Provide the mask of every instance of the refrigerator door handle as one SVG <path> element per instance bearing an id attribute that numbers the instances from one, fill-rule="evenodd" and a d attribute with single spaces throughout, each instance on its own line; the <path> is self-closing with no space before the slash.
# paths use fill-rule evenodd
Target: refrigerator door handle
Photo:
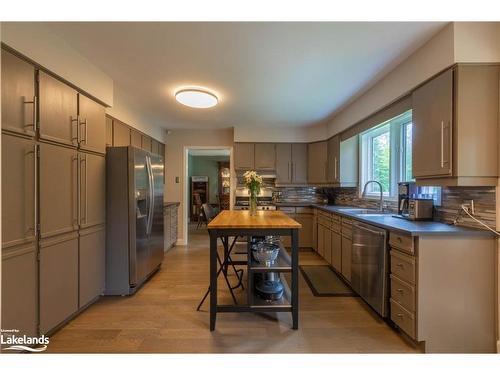
<path id="1" fill-rule="evenodd" d="M 146 159 L 146 161 L 148 172 L 149 189 L 150 201 L 149 199 L 150 204 L 149 208 L 147 226 L 147 234 L 150 235 L 151 233 L 154 208 L 154 188 L 153 184 L 154 182 L 150 157 L 147 154 Z"/>

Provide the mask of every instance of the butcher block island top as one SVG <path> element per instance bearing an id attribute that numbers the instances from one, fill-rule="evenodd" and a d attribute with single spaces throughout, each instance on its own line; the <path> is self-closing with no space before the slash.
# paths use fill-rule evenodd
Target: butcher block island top
<path id="1" fill-rule="evenodd" d="M 242 229 L 259 228 L 280 229 L 300 229 L 302 225 L 285 214 L 281 211 L 257 211 L 256 216 L 251 216 L 249 210 L 224 210 L 217 215 L 208 225 L 208 229 L 221 229 L 225 228 Z"/>

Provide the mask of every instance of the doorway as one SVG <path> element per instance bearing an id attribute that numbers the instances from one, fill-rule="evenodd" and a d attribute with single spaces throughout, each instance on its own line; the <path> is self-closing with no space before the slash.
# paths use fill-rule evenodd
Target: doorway
<path id="1" fill-rule="evenodd" d="M 196 235 L 197 239 L 207 235 L 206 227 L 208 219 L 222 210 L 231 208 L 233 191 L 232 186 L 233 183 L 231 170 L 232 162 L 232 147 L 210 147 L 193 146 L 185 148 L 184 210 L 183 214 L 184 236 L 186 240 L 186 244 L 189 244 L 190 238 Z"/>

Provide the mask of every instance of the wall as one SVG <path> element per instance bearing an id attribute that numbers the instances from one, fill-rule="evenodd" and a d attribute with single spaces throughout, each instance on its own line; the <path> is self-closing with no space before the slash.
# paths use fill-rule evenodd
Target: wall
<path id="1" fill-rule="evenodd" d="M 109 106 L 113 106 L 113 83 L 112 79 L 75 50 L 59 37 L 50 31 L 43 23 L 31 22 L 3 22 L 1 26 L 2 28 L 2 42 L 13 48 L 42 66 L 63 78 L 80 88 Z"/>
<path id="2" fill-rule="evenodd" d="M 234 141 L 237 142 L 311 142 L 327 139 L 327 123 L 320 123 L 312 126 L 304 127 L 238 127 L 234 129 Z"/>
<path id="3" fill-rule="evenodd" d="M 215 148 L 227 147 L 232 149 L 234 136 L 233 129 L 228 129 L 206 130 L 202 129 L 194 130 L 172 130 L 170 134 L 166 136 L 165 141 L 166 148 L 165 157 L 166 175 L 164 200 L 170 201 L 180 202 L 178 223 L 179 233 L 182 237 L 177 240 L 180 245 L 185 244 L 186 240 L 187 230 L 184 225 L 187 221 L 187 209 L 190 202 L 186 202 L 187 196 L 186 192 L 187 170 L 184 166 L 187 150 L 190 147 Z M 179 177 L 179 183 L 174 182 L 176 177 Z"/>
<path id="4" fill-rule="evenodd" d="M 225 161 L 229 162 L 229 156 L 197 156 L 189 155 L 189 165 L 188 169 L 189 177 L 194 176 L 209 176 L 209 203 L 214 204 L 218 203 L 217 197 L 218 193 L 218 162 Z"/>

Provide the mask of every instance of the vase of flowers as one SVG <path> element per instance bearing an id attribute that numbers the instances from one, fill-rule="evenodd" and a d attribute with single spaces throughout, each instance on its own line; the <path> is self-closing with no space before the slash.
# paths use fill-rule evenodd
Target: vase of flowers
<path id="1" fill-rule="evenodd" d="M 243 176 L 244 178 L 245 184 L 250 193 L 249 202 L 249 211 L 251 216 L 255 216 L 257 213 L 257 195 L 259 194 L 262 181 L 262 177 L 258 175 L 256 171 L 246 171 Z"/>

